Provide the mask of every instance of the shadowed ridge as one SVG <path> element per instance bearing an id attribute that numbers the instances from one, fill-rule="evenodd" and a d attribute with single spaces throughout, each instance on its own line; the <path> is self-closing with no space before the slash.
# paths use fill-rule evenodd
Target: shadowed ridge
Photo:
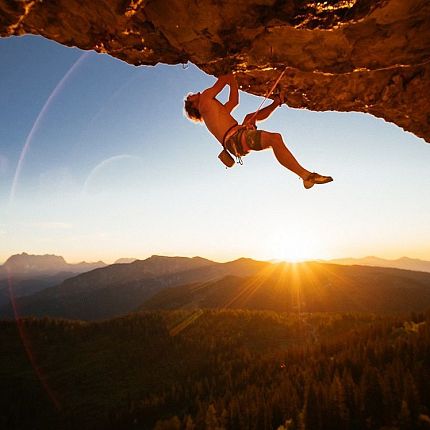
<path id="1" fill-rule="evenodd" d="M 156 294 L 145 302 L 140 309 L 225 308 L 269 310 L 280 312 L 396 312 L 422 311 L 430 307 L 430 274 L 397 269 L 360 266 L 351 266 L 317 263 L 304 263 L 292 264 L 278 263 L 249 276 L 234 276 L 230 275 L 209 282 L 197 283 L 166 289 Z"/>
<path id="2" fill-rule="evenodd" d="M 253 275 L 259 272 L 268 263 L 256 262 L 250 259 L 244 259 L 237 262 L 223 263 L 218 263 L 199 257 L 180 257 L 152 256 L 144 260 L 139 260 L 126 264 L 114 264 L 101 269 L 97 269 L 68 279 L 56 286 L 49 288 L 27 297 L 23 297 L 16 300 L 20 315 L 51 316 L 80 319 L 91 319 L 106 318 L 123 314 L 133 310 L 151 296 L 165 288 L 197 282 L 204 282 L 221 278 L 229 274 L 243 276 Z M 0 316 L 11 316 L 11 308 L 3 306 L 0 310 Z"/>

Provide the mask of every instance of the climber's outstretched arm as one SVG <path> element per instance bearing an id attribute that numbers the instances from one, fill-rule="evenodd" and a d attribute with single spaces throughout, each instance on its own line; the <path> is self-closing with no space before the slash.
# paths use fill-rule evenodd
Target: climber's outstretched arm
<path id="1" fill-rule="evenodd" d="M 236 79 L 233 75 L 228 75 L 231 76 L 229 83 L 230 88 L 229 99 L 224 105 L 230 114 L 234 108 L 239 104 L 239 96 L 238 85 Z"/>
<path id="2" fill-rule="evenodd" d="M 260 110 L 255 114 L 255 112 L 246 115 L 244 119 L 243 124 L 249 123 L 250 122 L 254 123 L 258 121 L 262 121 L 268 118 L 276 108 L 282 104 L 279 96 L 275 96 L 275 98 L 273 102 L 268 106 Z"/>
<path id="3" fill-rule="evenodd" d="M 231 86 L 233 81 L 235 81 L 235 79 L 232 74 L 228 74 L 230 75 L 224 75 L 219 77 L 213 86 L 207 89 L 201 93 L 201 96 L 209 98 L 214 98 L 222 91 L 224 87 L 228 84 Z"/>

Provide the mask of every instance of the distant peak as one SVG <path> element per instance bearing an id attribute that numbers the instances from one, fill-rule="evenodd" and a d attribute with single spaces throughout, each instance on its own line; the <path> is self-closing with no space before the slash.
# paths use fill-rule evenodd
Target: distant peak
<path id="1" fill-rule="evenodd" d="M 258 261 L 251 258 L 245 257 L 241 257 L 235 260 L 231 261 L 232 263 L 237 262 L 254 262 Z"/>
<path id="2" fill-rule="evenodd" d="M 204 261 L 211 261 L 204 258 L 197 256 L 193 257 L 175 256 L 169 256 L 157 255 L 155 254 L 145 260 L 143 261 L 154 260 L 171 260 L 178 259 L 185 260 Z"/>
<path id="3" fill-rule="evenodd" d="M 176 258 L 180 258 L 181 257 L 171 256 L 166 256 L 154 254 L 155 255 L 152 255 L 148 258 L 145 260 L 163 260 Z"/>
<path id="4" fill-rule="evenodd" d="M 129 264 L 134 262 L 139 259 L 135 258 L 128 257 L 126 258 L 120 258 L 115 261 L 114 264 Z"/>
<path id="5" fill-rule="evenodd" d="M 406 256 L 403 256 L 401 257 L 396 260 L 393 261 L 397 261 L 410 262 L 415 261 L 421 261 L 423 260 L 411 258 Z"/>
<path id="6" fill-rule="evenodd" d="M 50 260 L 61 261 L 65 263 L 66 263 L 63 257 L 52 254 L 36 255 L 23 252 L 23 253 L 10 256 L 6 261 L 5 264 L 17 261 L 30 260 Z"/>
<path id="7" fill-rule="evenodd" d="M 216 263 L 212 260 L 208 259 L 198 256 L 194 256 L 193 258 L 192 256 L 192 260 L 201 262 L 212 263 Z"/>

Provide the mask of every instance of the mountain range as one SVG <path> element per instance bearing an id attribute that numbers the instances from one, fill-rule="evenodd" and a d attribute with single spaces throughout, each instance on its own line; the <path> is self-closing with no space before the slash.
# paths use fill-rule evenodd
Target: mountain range
<path id="1" fill-rule="evenodd" d="M 104 262 L 100 261 L 92 263 L 82 262 L 74 264 L 67 263 L 63 257 L 54 255 L 30 255 L 32 254 L 23 253 L 14 255 L 8 258 L 4 264 L 0 268 L 0 278 L 6 278 L 8 275 L 24 277 L 51 276 L 62 272 L 73 273 L 82 273 L 97 268 L 107 266 Z"/>
<path id="2" fill-rule="evenodd" d="M 0 265 L 0 307 L 8 304 L 10 299 L 10 286 L 13 285 L 13 291 L 14 297 L 20 297 L 30 295 L 42 290 L 59 284 L 66 279 L 80 273 L 86 272 L 94 269 L 107 266 L 101 261 L 91 263 L 83 262 L 75 264 L 68 264 L 63 257 L 54 255 L 32 255 L 25 253 L 10 256 L 3 265 Z"/>
<path id="3" fill-rule="evenodd" d="M 373 256 L 369 256 L 362 258 L 347 258 L 330 260 L 325 262 L 344 265 L 358 265 L 373 266 L 382 267 L 397 268 L 416 271 L 430 272 L 430 261 L 427 261 L 418 259 L 414 259 L 406 257 L 402 257 L 398 259 L 385 259 Z"/>
<path id="4" fill-rule="evenodd" d="M 430 307 L 430 274 L 399 269 L 361 266 L 357 265 L 349 266 L 317 262 L 295 264 L 262 262 L 244 258 L 225 263 L 219 263 L 203 258 L 153 256 L 145 260 L 137 260 L 131 263 L 115 264 L 77 275 L 65 280 L 57 285 L 14 300 L 19 315 L 45 316 L 87 320 L 105 319 L 143 309 L 220 308 L 232 308 L 298 312 L 399 312 L 420 311 Z M 13 311 L 9 303 L 0 307 L 0 316 L 13 317 Z"/>
<path id="5" fill-rule="evenodd" d="M 148 298 L 165 288 L 197 282 L 205 282 L 221 278 L 228 275 L 241 276 L 249 276 L 255 274 L 270 263 L 260 262 L 249 259 L 241 259 L 226 263 L 219 263 L 202 258 L 152 256 L 145 260 L 138 260 L 128 264 L 115 264 L 87 272 L 65 280 L 59 285 L 45 289 L 29 296 L 16 298 L 15 303 L 21 315 L 48 316 L 78 319 L 89 319 L 108 318 L 135 310 L 140 305 Z M 0 308 L 0 316 L 12 316 L 12 309 L 9 304 Z"/>

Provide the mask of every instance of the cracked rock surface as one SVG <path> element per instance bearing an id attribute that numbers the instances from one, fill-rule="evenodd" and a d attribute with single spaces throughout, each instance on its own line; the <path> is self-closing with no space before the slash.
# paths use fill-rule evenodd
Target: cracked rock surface
<path id="1" fill-rule="evenodd" d="M 287 104 L 292 107 L 321 111 L 355 111 L 366 112 L 385 119 L 430 142 L 430 2 L 426 0 L 334 0 L 320 1 L 298 0 L 33 0 L 0 0 L 0 37 L 31 33 L 38 34 L 66 45 L 106 53 L 134 65 L 176 64 L 190 61 L 206 72 L 216 76 L 229 71 L 236 71 L 241 90 L 262 96 L 285 68 L 280 84 L 287 92 Z"/>

